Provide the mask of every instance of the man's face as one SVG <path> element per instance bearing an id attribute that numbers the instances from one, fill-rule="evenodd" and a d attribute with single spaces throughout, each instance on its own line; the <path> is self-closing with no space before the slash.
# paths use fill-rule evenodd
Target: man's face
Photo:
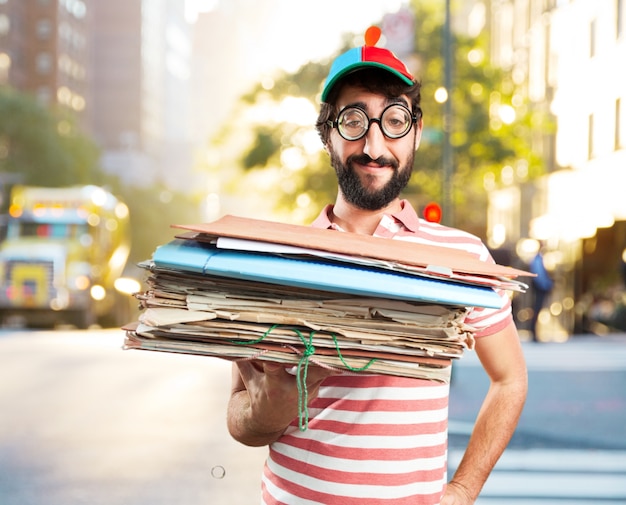
<path id="1" fill-rule="evenodd" d="M 380 210 L 396 199 L 407 184 L 410 178 L 421 123 L 414 125 L 406 136 L 398 139 L 391 139 L 384 136 L 378 122 L 371 122 L 369 129 L 363 138 L 355 141 L 348 141 L 341 137 L 336 128 L 332 130 L 328 147 L 330 152 L 331 162 L 336 172 L 341 193 L 347 202 L 359 208 L 367 210 Z M 357 106 L 365 110 L 369 118 L 379 118 L 384 108 L 393 103 L 399 103 L 411 109 L 411 105 L 405 96 L 390 100 L 381 95 L 375 94 L 357 87 L 345 86 L 337 99 L 338 111 L 347 106 Z"/>

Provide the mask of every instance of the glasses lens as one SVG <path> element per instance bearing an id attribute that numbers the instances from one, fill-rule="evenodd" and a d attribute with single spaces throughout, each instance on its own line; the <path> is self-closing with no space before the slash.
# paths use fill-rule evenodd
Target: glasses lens
<path id="1" fill-rule="evenodd" d="M 381 117 L 381 123 L 383 131 L 389 138 L 397 138 L 401 137 L 407 133 L 411 127 L 412 123 L 412 119 L 410 111 L 401 105 L 392 105 L 384 111 Z"/>
<path id="2" fill-rule="evenodd" d="M 367 130 L 369 121 L 365 112 L 358 108 L 351 107 L 343 110 L 339 115 L 337 121 L 339 132 L 346 140 L 355 140 L 361 138 Z"/>

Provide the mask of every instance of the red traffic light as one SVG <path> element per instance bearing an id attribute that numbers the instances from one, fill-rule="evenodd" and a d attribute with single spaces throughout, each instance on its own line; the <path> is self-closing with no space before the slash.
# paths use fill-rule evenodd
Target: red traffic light
<path id="1" fill-rule="evenodd" d="M 440 223 L 442 218 L 442 210 L 440 206 L 435 202 L 430 202 L 424 207 L 423 214 L 425 220 L 431 222 Z"/>

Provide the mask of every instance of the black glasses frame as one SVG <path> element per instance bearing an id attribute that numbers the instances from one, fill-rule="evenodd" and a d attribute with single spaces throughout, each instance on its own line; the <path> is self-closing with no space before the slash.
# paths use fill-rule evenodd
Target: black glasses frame
<path id="1" fill-rule="evenodd" d="M 413 126 L 421 117 L 421 110 L 418 109 L 418 114 L 413 114 L 409 109 L 409 108 L 399 103 L 393 103 L 384 108 L 379 118 L 370 118 L 365 110 L 361 107 L 353 105 L 346 106 L 339 111 L 336 119 L 327 121 L 327 124 L 332 127 L 337 129 L 340 136 L 348 141 L 356 141 L 362 139 L 368 132 L 372 123 L 374 122 L 378 124 L 384 136 L 390 139 L 398 139 L 407 135 L 411 130 Z M 388 134 L 385 129 L 381 121 L 386 111 L 393 107 L 399 107 L 405 110 L 408 114 L 411 121 L 409 128 L 406 131 L 399 135 Z M 357 110 L 363 113 L 363 114 L 367 120 L 367 124 L 360 136 L 352 138 L 347 137 L 339 126 L 339 121 L 343 114 L 349 110 Z"/>

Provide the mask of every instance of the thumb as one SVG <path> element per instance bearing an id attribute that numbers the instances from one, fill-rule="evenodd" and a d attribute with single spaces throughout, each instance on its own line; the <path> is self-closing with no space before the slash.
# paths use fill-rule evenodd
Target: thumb
<path id="1" fill-rule="evenodd" d="M 274 362 L 268 361 L 263 363 L 262 368 L 263 366 L 263 371 L 267 374 L 274 375 L 278 375 L 282 373 L 280 372 L 285 372 L 285 368 L 284 365 Z"/>

